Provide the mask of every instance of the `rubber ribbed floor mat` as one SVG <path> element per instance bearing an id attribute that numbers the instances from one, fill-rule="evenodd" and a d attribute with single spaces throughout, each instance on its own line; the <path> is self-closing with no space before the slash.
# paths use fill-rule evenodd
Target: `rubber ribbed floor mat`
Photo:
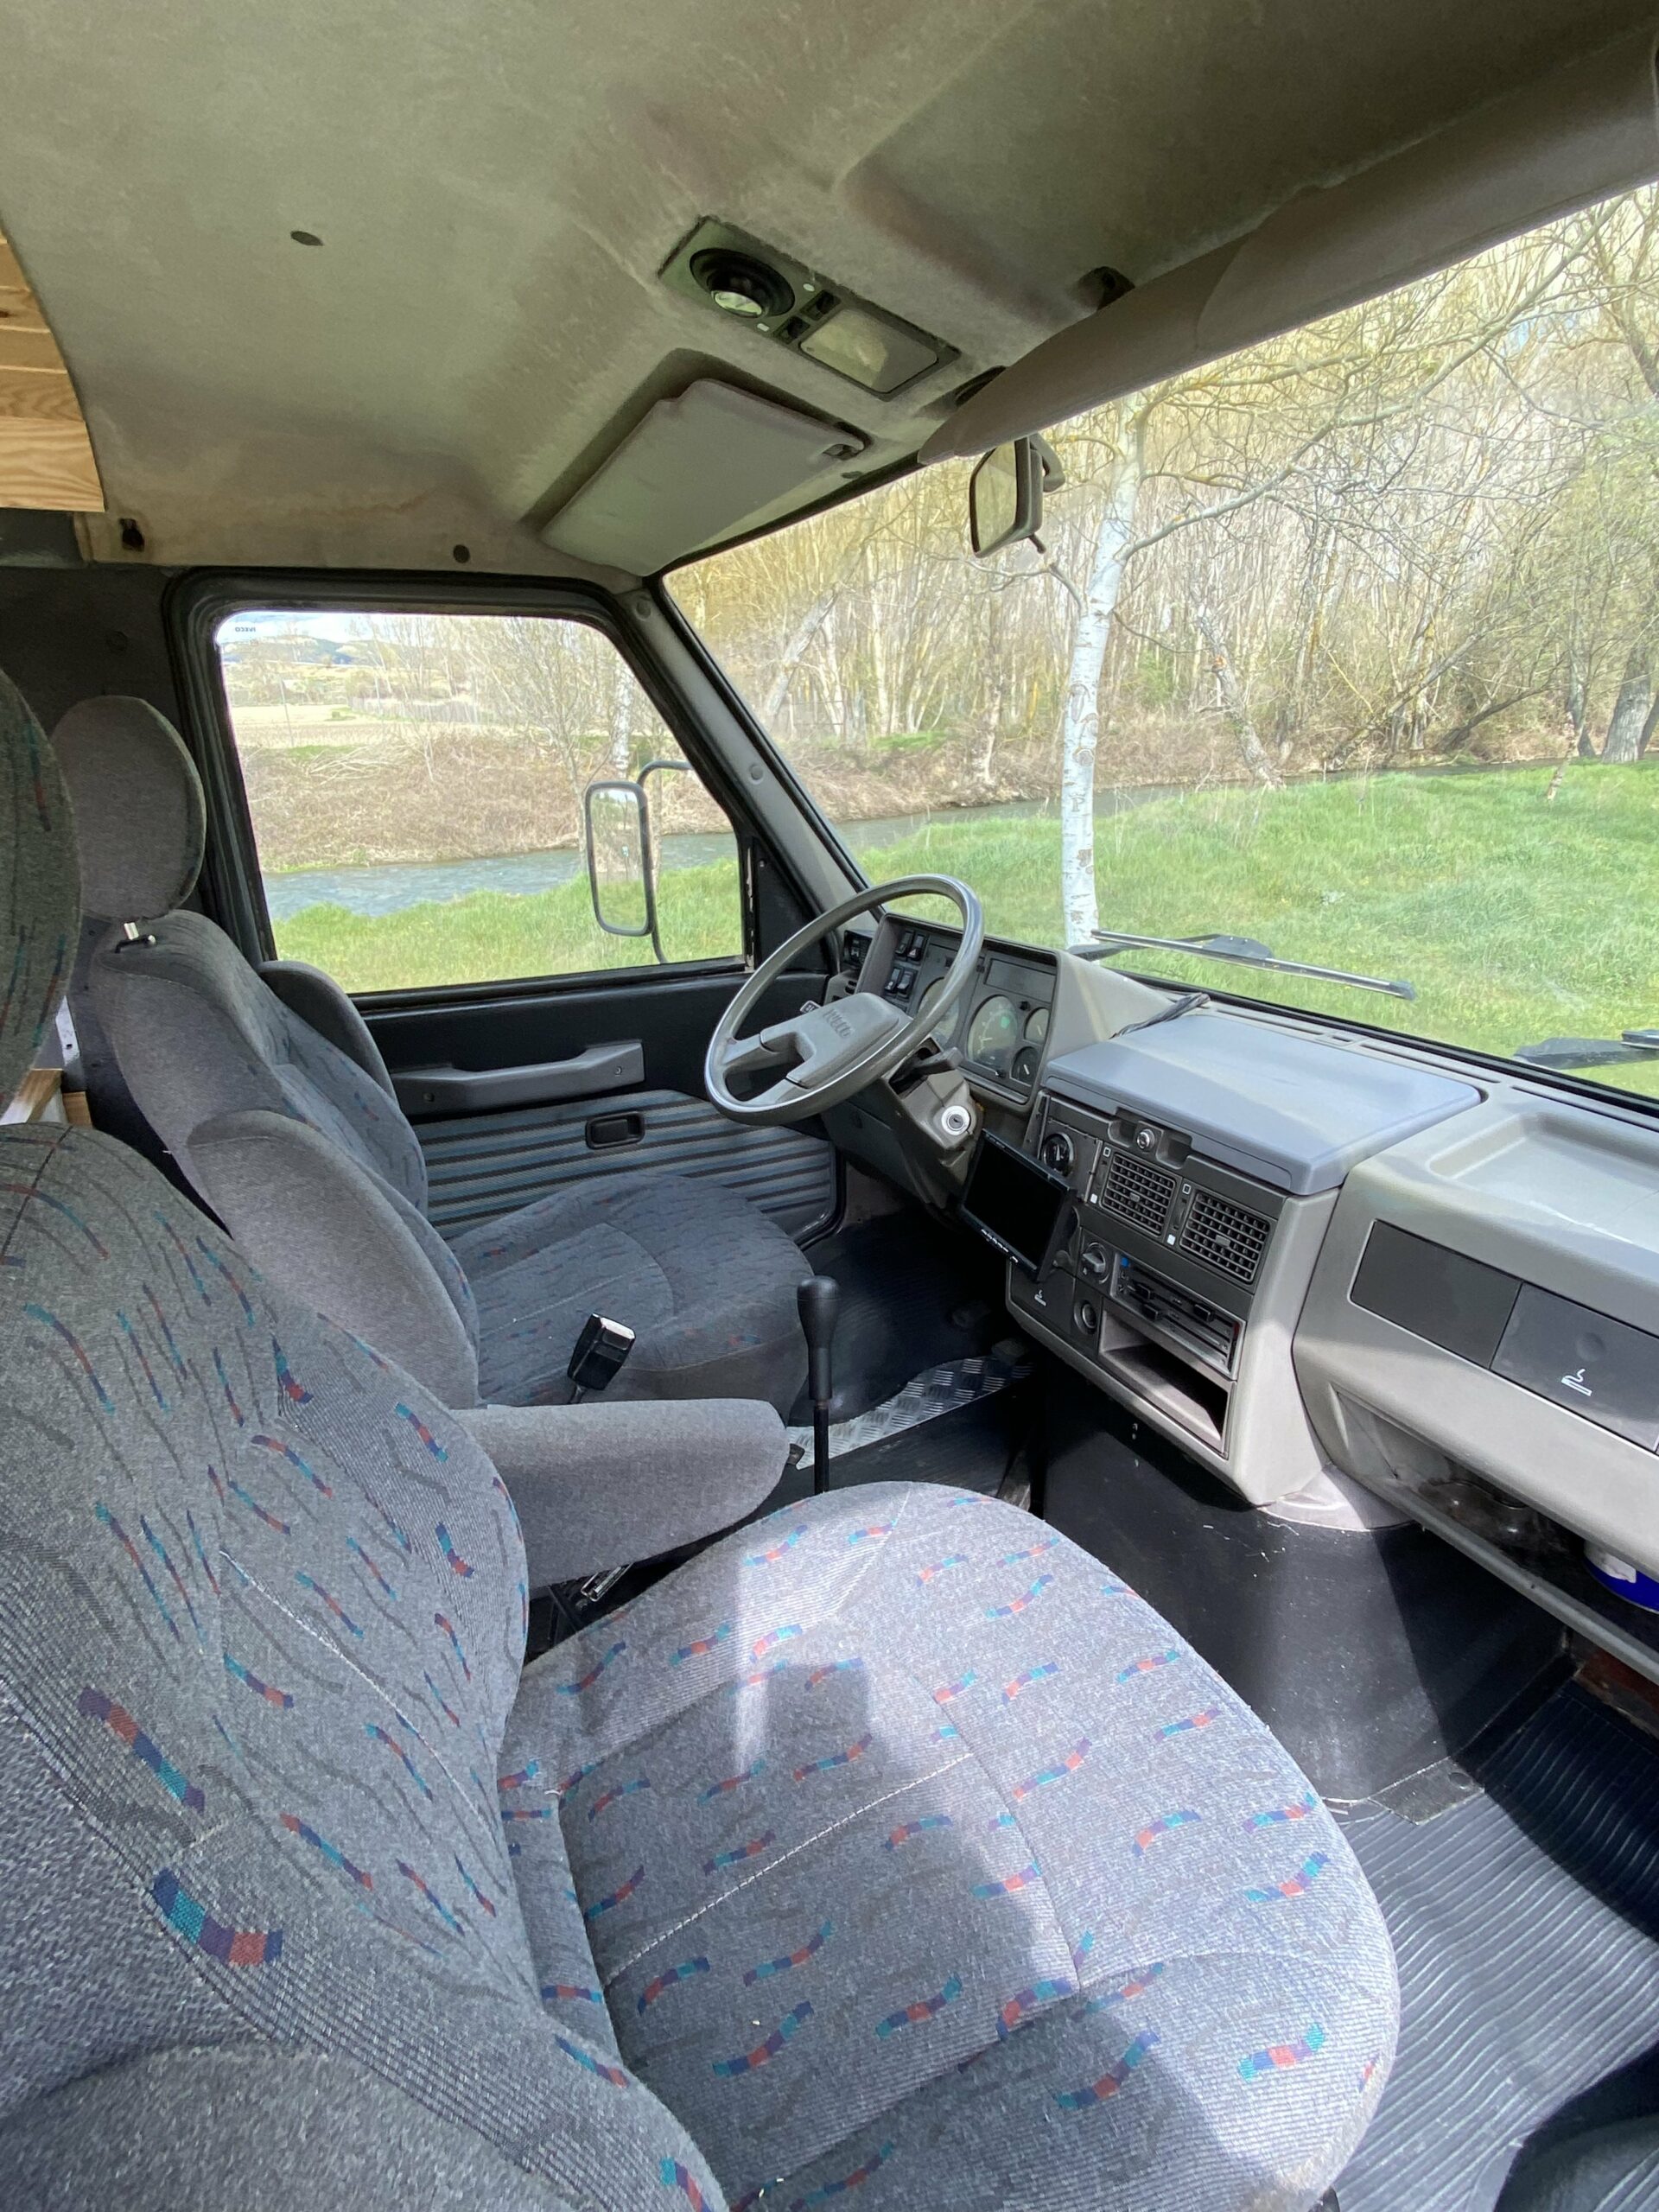
<path id="1" fill-rule="evenodd" d="M 988 1354 L 943 1363 L 912 1378 L 890 1399 L 864 1413 L 831 1425 L 829 1442 L 832 1459 L 844 1457 L 989 1397 L 1029 1375 L 1032 1363 L 1021 1341 L 1011 1338 L 997 1344 Z M 814 1433 L 809 1425 L 787 1429 L 789 1440 L 810 1453 Z"/>
<path id="2" fill-rule="evenodd" d="M 1396 2063 L 1376 2121 L 1338 2189 L 1343 2212 L 1491 2212 L 1521 2143 L 1570 2099 L 1659 2042 L 1659 1745 L 1574 1686 L 1560 1691 L 1478 1770 L 1488 1794 L 1422 1826 L 1378 1808 L 1356 1808 L 1344 1826 L 1382 1904 L 1395 1946 L 1402 1990 L 1402 2030 Z"/>

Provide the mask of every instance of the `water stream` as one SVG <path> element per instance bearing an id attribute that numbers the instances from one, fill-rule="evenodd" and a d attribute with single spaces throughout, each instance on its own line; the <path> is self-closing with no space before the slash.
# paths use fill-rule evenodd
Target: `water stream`
<path id="1" fill-rule="evenodd" d="M 301 870 L 267 876 L 264 886 L 272 921 L 286 921 L 311 906 L 333 903 L 365 916 L 382 916 L 416 905 L 454 900 L 482 891 L 522 895 L 544 892 L 572 880 L 583 870 L 579 849 L 569 846 L 543 851 L 429 863 L 415 862 Z M 1017 819 L 1055 812 L 1046 802 L 1007 802 L 982 808 L 911 813 L 837 825 L 849 849 L 860 857 L 911 836 L 933 820 L 956 823 Z M 734 856 L 734 841 L 728 832 L 671 834 L 660 839 L 659 864 L 664 872 L 704 866 Z M 1175 793 L 1175 785 L 1103 789 L 1096 797 L 1096 817 L 1108 817 Z"/>

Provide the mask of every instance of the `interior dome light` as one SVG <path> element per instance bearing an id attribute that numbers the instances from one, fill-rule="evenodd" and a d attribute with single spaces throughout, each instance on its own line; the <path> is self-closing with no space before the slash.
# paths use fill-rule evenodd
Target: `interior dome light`
<path id="1" fill-rule="evenodd" d="M 794 294 L 779 273 L 756 257 L 729 249 L 712 249 L 695 255 L 690 264 L 691 275 L 718 309 L 752 321 L 787 312 L 794 303 Z"/>

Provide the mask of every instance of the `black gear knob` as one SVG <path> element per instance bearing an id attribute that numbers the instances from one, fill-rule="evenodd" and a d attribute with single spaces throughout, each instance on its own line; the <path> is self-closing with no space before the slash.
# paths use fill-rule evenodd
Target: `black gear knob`
<path id="1" fill-rule="evenodd" d="M 808 1388 L 814 1404 L 828 1405 L 832 1395 L 831 1346 L 839 1316 L 840 1288 L 834 1278 L 816 1274 L 803 1281 L 798 1287 L 798 1307 L 809 1354 Z"/>
<path id="2" fill-rule="evenodd" d="M 817 1274 L 803 1281 L 798 1287 L 798 1308 L 808 1351 L 808 1386 L 813 1408 L 814 1459 L 814 1492 L 821 1495 L 829 1486 L 829 1437 L 830 1402 L 833 1389 L 831 1351 L 839 1312 L 840 1289 L 835 1279 Z"/>

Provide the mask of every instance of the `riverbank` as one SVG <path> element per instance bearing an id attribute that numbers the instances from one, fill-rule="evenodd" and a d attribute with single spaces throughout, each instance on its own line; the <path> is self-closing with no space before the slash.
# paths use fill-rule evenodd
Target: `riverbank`
<path id="1" fill-rule="evenodd" d="M 582 791 L 591 778 L 611 772 L 598 739 L 558 741 L 531 733 L 365 720 L 308 729 L 305 742 L 242 744 L 241 763 L 264 868 L 272 875 L 530 857 L 580 847 Z M 868 745 L 803 743 L 788 747 L 789 763 L 827 817 L 838 824 L 875 823 L 902 817 L 1056 803 L 1060 779 L 1057 741 L 1007 737 L 987 753 L 970 734 L 924 733 L 876 740 Z M 1101 795 L 1238 788 L 1246 782 L 1235 746 L 1217 717 L 1139 716 L 1102 734 L 1097 781 Z M 695 777 L 658 779 L 652 790 L 660 829 L 671 837 L 717 835 L 726 824 Z M 1480 766 L 1560 756 L 1558 734 L 1520 731 L 1471 756 Z M 1320 763 L 1291 751 L 1282 764 L 1289 780 L 1325 773 Z M 1343 772 L 1360 772 L 1382 764 L 1356 756 Z M 1442 766 L 1432 757 L 1393 764 L 1402 768 Z M 675 750 L 666 735 L 640 745 Z"/>

